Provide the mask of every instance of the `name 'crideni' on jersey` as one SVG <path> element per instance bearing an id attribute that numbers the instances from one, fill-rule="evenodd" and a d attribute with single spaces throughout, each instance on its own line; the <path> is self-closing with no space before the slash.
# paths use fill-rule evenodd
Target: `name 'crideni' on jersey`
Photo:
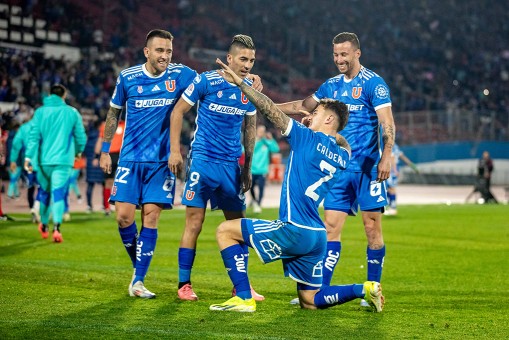
<path id="1" fill-rule="evenodd" d="M 137 100 L 135 102 L 135 108 L 159 107 L 173 104 L 175 100 L 174 98 L 172 99 L 167 99 L 163 98 L 161 99 L 157 99 Z"/>
<path id="2" fill-rule="evenodd" d="M 209 106 L 209 110 L 216 112 L 228 114 L 233 115 L 242 115 L 246 113 L 246 110 L 239 109 L 234 107 L 227 106 L 215 104 L 216 103 L 211 103 Z"/>

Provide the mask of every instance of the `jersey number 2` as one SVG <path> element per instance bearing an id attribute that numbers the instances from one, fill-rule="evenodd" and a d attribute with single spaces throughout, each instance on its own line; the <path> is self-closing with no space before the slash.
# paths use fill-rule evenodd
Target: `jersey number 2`
<path id="1" fill-rule="evenodd" d="M 327 172 L 329 173 L 322 177 L 317 181 L 308 187 L 305 192 L 305 195 L 311 198 L 315 201 L 318 201 L 319 197 L 319 196 L 316 192 L 317 189 L 324 183 L 328 181 L 333 178 L 335 171 L 336 173 L 336 168 L 332 165 L 323 160 L 320 163 L 320 168 L 322 172 Z"/>

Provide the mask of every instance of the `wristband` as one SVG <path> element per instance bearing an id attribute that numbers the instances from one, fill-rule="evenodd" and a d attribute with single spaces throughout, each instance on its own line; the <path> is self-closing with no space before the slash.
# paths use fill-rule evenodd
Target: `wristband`
<path id="1" fill-rule="evenodd" d="M 101 152 L 105 153 L 109 153 L 110 148 L 111 144 L 110 142 L 103 142 L 102 145 Z"/>

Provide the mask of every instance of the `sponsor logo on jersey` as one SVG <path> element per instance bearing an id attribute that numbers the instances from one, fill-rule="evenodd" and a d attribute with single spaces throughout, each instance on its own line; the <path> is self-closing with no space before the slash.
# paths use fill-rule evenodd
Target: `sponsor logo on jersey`
<path id="1" fill-rule="evenodd" d="M 378 196 L 380 197 L 377 199 L 377 202 L 381 202 L 386 200 L 381 196 Z"/>
<path id="2" fill-rule="evenodd" d="M 157 84 L 152 88 L 152 90 L 150 91 L 154 92 L 155 91 L 159 91 L 160 89 Z"/>
<path id="3" fill-rule="evenodd" d="M 346 90 L 342 93 L 341 97 L 342 96 L 348 96 L 348 94 Z"/>
<path id="4" fill-rule="evenodd" d="M 135 107 L 138 108 L 156 107 L 160 107 L 173 104 L 175 101 L 175 99 L 170 99 L 160 98 L 162 99 L 157 99 L 137 100 L 135 102 Z"/>
<path id="5" fill-rule="evenodd" d="M 358 105 L 350 104 L 346 104 L 348 108 L 349 111 L 361 111 L 363 109 L 364 105 L 362 104 L 356 104 Z"/>
<path id="6" fill-rule="evenodd" d="M 193 200 L 194 196 L 195 196 L 195 192 L 191 190 L 187 190 L 186 193 L 185 197 L 186 197 L 187 200 Z"/>
<path id="7" fill-rule="evenodd" d="M 247 112 L 244 110 L 237 108 L 228 106 L 220 105 L 213 103 L 211 103 L 208 108 L 210 110 L 216 112 L 233 115 L 243 115 Z"/>
<path id="8" fill-rule="evenodd" d="M 354 87 L 352 90 L 352 97 L 355 99 L 361 98 L 360 97 L 362 93 L 362 87 Z"/>
<path id="9" fill-rule="evenodd" d="M 142 86 L 138 86 L 137 91 L 137 92 L 141 94 L 143 91 L 143 87 Z"/>
<path id="10" fill-rule="evenodd" d="M 166 90 L 169 92 L 174 92 L 176 88 L 176 84 L 175 80 L 169 80 L 165 81 Z"/>
<path id="11" fill-rule="evenodd" d="M 221 84 L 224 82 L 224 79 L 220 79 L 216 80 L 209 83 L 213 86 Z"/>
<path id="12" fill-rule="evenodd" d="M 237 95 L 233 94 L 228 98 L 231 99 L 235 100 L 236 98 L 236 96 Z"/>
<path id="13" fill-rule="evenodd" d="M 241 101 L 243 104 L 247 104 L 248 102 L 248 98 L 246 97 L 244 93 L 242 93 L 241 96 Z"/>
<path id="14" fill-rule="evenodd" d="M 389 96 L 389 89 L 385 86 L 386 85 L 380 84 L 376 86 L 374 91 L 377 98 L 382 99 L 387 99 Z"/>
<path id="15" fill-rule="evenodd" d="M 133 80 L 133 79 L 142 75 L 143 75 L 143 72 L 139 72 L 139 73 L 134 74 L 127 77 L 127 79 L 128 81 Z"/>

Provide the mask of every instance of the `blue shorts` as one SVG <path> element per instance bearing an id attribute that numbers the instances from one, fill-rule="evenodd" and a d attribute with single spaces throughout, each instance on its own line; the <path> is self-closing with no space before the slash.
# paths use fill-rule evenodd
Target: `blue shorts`
<path id="1" fill-rule="evenodd" d="M 387 205 L 387 194 L 385 182 L 376 182 L 378 172 L 374 171 L 370 173 L 352 172 L 344 171 L 324 200 L 324 209 L 342 211 L 351 215 L 355 215 L 359 209 L 365 211 L 381 208 Z"/>
<path id="2" fill-rule="evenodd" d="M 110 202 L 114 203 L 119 202 L 131 203 L 139 207 L 146 203 L 162 204 L 164 209 L 171 209 L 174 201 L 175 189 L 175 176 L 170 171 L 166 162 L 162 163 L 120 161 L 116 172 L 113 186 L 111 191 Z"/>
<path id="3" fill-rule="evenodd" d="M 322 277 L 323 261 L 326 251 L 327 238 L 325 229 L 319 231 L 298 227 L 290 223 L 286 223 L 279 220 L 271 221 L 256 219 L 249 219 L 245 218 L 241 220 L 242 233 L 244 241 L 255 250 L 263 263 L 269 263 L 281 259 L 283 263 L 284 275 L 300 283 L 319 288 L 322 284 Z"/>
<path id="4" fill-rule="evenodd" d="M 206 208 L 209 200 L 213 210 L 218 209 L 229 211 L 243 211 L 246 209 L 245 200 L 245 196 L 242 192 L 241 185 L 240 167 L 237 163 L 227 162 L 214 162 L 209 160 L 197 159 L 192 159 L 189 168 L 182 198 L 182 204 L 191 207 Z"/>

